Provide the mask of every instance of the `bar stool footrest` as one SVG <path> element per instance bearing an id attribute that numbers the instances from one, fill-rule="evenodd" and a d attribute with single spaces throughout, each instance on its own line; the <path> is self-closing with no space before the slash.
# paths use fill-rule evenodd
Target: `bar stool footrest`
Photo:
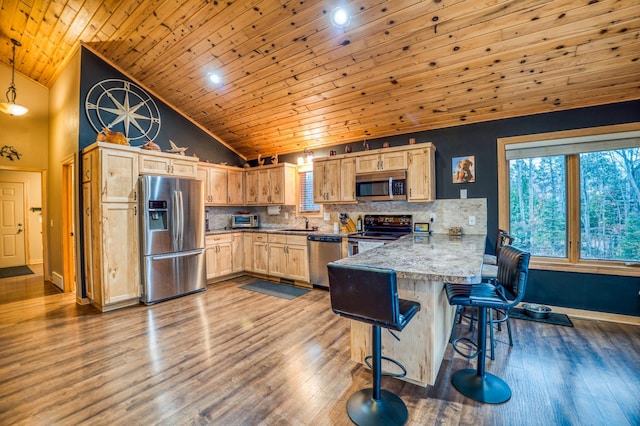
<path id="1" fill-rule="evenodd" d="M 404 425 L 408 418 L 408 411 L 406 406 L 400 397 L 393 393 L 382 389 L 380 391 L 380 400 L 373 399 L 373 389 L 369 388 L 360 390 L 352 395 L 347 402 L 347 412 L 350 418 L 355 424 L 360 426 L 375 425 Z"/>
<path id="2" fill-rule="evenodd" d="M 387 376 L 396 378 L 400 378 L 405 377 L 407 373 L 406 368 L 402 364 L 395 360 L 384 356 L 380 356 L 381 360 L 385 360 L 398 366 L 402 371 L 402 373 L 397 373 L 381 372 L 381 376 Z M 364 363 L 373 371 L 373 367 L 370 361 L 373 357 L 373 355 L 369 355 L 364 358 Z"/>

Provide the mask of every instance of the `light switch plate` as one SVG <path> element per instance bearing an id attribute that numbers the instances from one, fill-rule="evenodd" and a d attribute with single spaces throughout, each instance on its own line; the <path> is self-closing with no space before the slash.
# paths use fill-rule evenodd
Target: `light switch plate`
<path id="1" fill-rule="evenodd" d="M 288 212 L 284 212 L 284 218 L 285 220 L 289 218 Z"/>
<path id="2" fill-rule="evenodd" d="M 470 226 L 474 226 L 476 223 L 476 217 L 472 215 L 468 217 L 468 222 Z"/>
<path id="3" fill-rule="evenodd" d="M 330 219 L 330 213 L 324 213 L 324 216 L 323 217 L 325 221 L 329 221 Z"/>
<path id="4" fill-rule="evenodd" d="M 460 199 L 466 199 L 467 197 L 467 189 L 461 189 L 460 192 Z"/>

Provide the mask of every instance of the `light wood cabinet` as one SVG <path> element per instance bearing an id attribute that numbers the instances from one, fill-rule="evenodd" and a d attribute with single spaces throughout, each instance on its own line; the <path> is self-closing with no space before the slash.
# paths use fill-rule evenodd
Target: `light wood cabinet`
<path id="1" fill-rule="evenodd" d="M 385 153 L 381 153 L 370 155 L 356 156 L 356 173 L 364 173 L 381 171 L 402 170 L 407 170 L 407 152 L 403 150 L 401 151 L 396 151 Z"/>
<path id="2" fill-rule="evenodd" d="M 323 159 L 313 162 L 313 189 L 314 203 L 336 203 L 355 202 L 355 158 L 346 158 L 342 159 Z"/>
<path id="3" fill-rule="evenodd" d="M 232 270 L 233 273 L 238 273 L 244 271 L 244 250 L 243 233 L 234 233 L 232 236 L 232 250 L 231 252 Z"/>
<path id="4" fill-rule="evenodd" d="M 207 280 L 227 275 L 233 273 L 233 234 L 220 234 L 218 235 L 207 235 L 205 238 L 205 244 L 206 274 Z"/>
<path id="5" fill-rule="evenodd" d="M 305 235 L 297 235 L 269 234 L 269 275 L 307 282 L 309 281 L 307 240 Z"/>
<path id="6" fill-rule="evenodd" d="M 138 154 L 136 149 L 128 147 L 120 147 L 104 143 L 96 143 L 86 148 L 83 152 L 83 177 L 83 198 L 82 202 L 84 235 L 82 242 L 85 255 L 85 294 L 99 310 L 105 311 L 139 303 L 140 291 L 140 271 L 137 192 L 138 168 Z"/>
<path id="7" fill-rule="evenodd" d="M 269 273 L 268 234 L 264 233 L 254 233 L 252 241 L 253 241 L 253 272 L 258 273 L 265 274 L 265 275 Z"/>
<path id="8" fill-rule="evenodd" d="M 245 200 L 246 204 L 251 205 L 295 205 L 297 201 L 297 168 L 293 165 L 285 163 L 271 166 L 263 166 L 245 171 L 245 191 L 246 195 Z"/>
<path id="9" fill-rule="evenodd" d="M 213 165 L 205 163 L 200 163 L 198 167 L 198 179 L 203 181 L 205 205 L 244 205 L 244 174 L 243 170 L 226 166 Z"/>
<path id="10" fill-rule="evenodd" d="M 194 157 L 176 156 L 175 154 L 157 153 L 148 151 L 139 153 L 139 170 L 140 174 L 169 175 L 171 176 L 195 178 L 198 176 L 198 160 Z"/>
<path id="11" fill-rule="evenodd" d="M 411 202 L 428 201 L 436 200 L 435 183 L 435 165 L 434 161 L 435 153 L 435 148 L 431 144 L 430 146 L 408 151 L 407 189 L 407 201 Z"/>
<path id="12" fill-rule="evenodd" d="M 243 254 L 244 252 L 243 258 L 244 270 L 249 272 L 253 272 L 253 237 L 252 233 L 246 232 L 242 233 L 243 243 Z"/>

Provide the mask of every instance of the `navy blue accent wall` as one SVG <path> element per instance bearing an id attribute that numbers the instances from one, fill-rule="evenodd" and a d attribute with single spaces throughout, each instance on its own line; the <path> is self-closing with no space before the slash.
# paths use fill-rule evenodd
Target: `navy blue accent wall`
<path id="1" fill-rule="evenodd" d="M 408 145 L 410 137 L 416 138 L 417 142 L 432 142 L 436 147 L 436 193 L 438 199 L 460 198 L 460 189 L 467 189 L 469 198 L 487 198 L 487 215 L 488 247 L 492 252 L 498 227 L 497 139 L 507 137 L 627 123 L 640 121 L 640 100 L 620 103 L 471 124 L 371 140 L 366 141 L 371 149 L 381 148 L 384 142 L 389 142 L 390 146 Z M 640 277 L 627 277 L 531 270 L 525 297 L 526 301 L 573 308 L 640 316 Z M 476 161 L 476 183 L 452 184 L 452 158 L 473 155 Z M 354 153 L 363 150 L 362 141 L 313 151 L 316 157 L 328 156 L 331 149 L 343 154 L 345 145 L 350 145 Z M 298 153 L 280 157 L 280 161 L 296 162 Z"/>
<path id="2" fill-rule="evenodd" d="M 218 163 L 225 162 L 229 165 L 236 166 L 242 166 L 245 161 L 231 150 L 160 100 L 150 94 L 156 103 L 160 112 L 161 122 L 160 132 L 154 141 L 164 151 L 170 148 L 169 139 L 181 147 L 187 146 L 186 156 L 197 155 L 201 161 L 208 161 L 212 163 Z M 84 108 L 86 96 L 90 89 L 99 81 L 115 78 L 129 81 L 131 80 L 88 50 L 83 48 L 81 52 L 81 63 L 80 102 L 81 108 L 79 126 L 79 146 L 81 150 L 95 142 L 97 133 L 91 125 L 86 115 Z"/>

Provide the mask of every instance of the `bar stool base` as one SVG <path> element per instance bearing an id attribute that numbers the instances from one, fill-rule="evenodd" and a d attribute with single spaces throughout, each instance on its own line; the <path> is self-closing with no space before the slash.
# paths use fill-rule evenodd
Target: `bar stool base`
<path id="1" fill-rule="evenodd" d="M 480 402 L 494 404 L 499 404 L 508 401 L 511 397 L 511 390 L 507 383 L 498 377 L 489 373 L 484 372 L 484 376 L 479 375 L 477 369 L 467 369 L 456 371 L 452 376 L 451 382 L 457 390 L 466 396 Z"/>
<path id="2" fill-rule="evenodd" d="M 347 402 L 347 412 L 351 420 L 359 426 L 388 425 L 404 425 L 408 418 L 408 411 L 403 401 L 394 393 L 384 390 L 380 390 L 380 399 L 375 401 L 372 397 L 374 392 L 372 388 L 360 390 L 352 395 Z"/>

